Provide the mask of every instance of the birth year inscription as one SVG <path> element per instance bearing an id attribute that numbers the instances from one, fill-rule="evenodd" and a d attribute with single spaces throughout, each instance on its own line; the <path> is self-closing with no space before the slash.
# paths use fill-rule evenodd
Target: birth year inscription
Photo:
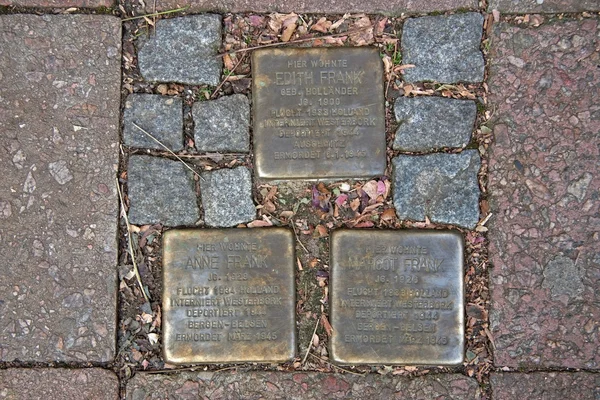
<path id="1" fill-rule="evenodd" d="M 294 255 L 292 233 L 285 229 L 234 230 L 230 229 L 176 229 L 165 232 L 163 247 L 163 310 L 164 354 L 167 362 L 175 363 L 270 362 L 283 362 L 294 358 L 296 346 L 295 317 Z"/>
<path id="2" fill-rule="evenodd" d="M 309 49 L 289 48 L 285 49 L 268 49 L 255 51 L 252 58 L 253 80 L 253 125 L 256 168 L 259 177 L 270 179 L 312 179 L 323 178 L 368 177 L 383 174 L 385 169 L 385 124 L 382 63 L 377 48 L 316 48 Z"/>
<path id="3" fill-rule="evenodd" d="M 463 239 L 460 234 L 449 231 L 339 231 L 332 234 L 330 295 L 331 299 L 331 323 L 333 330 L 331 341 L 331 355 L 333 360 L 342 364 L 401 364 L 424 365 L 456 365 L 462 363 L 464 351 Z"/>

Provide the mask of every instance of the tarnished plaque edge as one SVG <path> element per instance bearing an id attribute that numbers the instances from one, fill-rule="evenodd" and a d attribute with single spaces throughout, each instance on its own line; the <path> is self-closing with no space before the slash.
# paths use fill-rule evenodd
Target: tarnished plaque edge
<path id="1" fill-rule="evenodd" d="M 260 158 L 256 157 L 257 148 L 254 146 L 253 152 L 255 160 L 255 175 L 257 179 L 261 179 L 267 181 L 280 181 L 284 180 L 299 181 L 334 181 L 342 179 L 358 179 L 369 178 L 379 176 L 385 173 L 387 162 L 386 150 L 387 150 L 386 130 L 385 103 L 385 91 L 383 83 L 384 79 L 383 64 L 379 71 L 380 79 L 382 83 L 380 97 L 383 114 L 383 131 L 384 137 L 382 149 L 384 155 L 382 161 L 382 165 L 372 170 L 364 170 L 364 173 L 350 175 L 338 174 L 316 177 L 290 176 L 284 176 L 276 175 L 264 171 Z M 358 47 L 360 46 L 354 46 L 350 47 L 323 47 L 321 48 L 289 47 L 278 49 L 259 49 L 254 51 L 251 56 L 252 74 L 253 72 L 261 53 L 268 53 L 273 51 L 300 50 L 311 50 L 334 49 L 338 51 L 357 49 L 365 50 L 369 50 L 379 56 L 379 51 L 376 47 L 370 46 Z M 256 134 L 254 127 L 254 123 L 257 119 L 257 83 L 252 75 L 252 122 L 251 127 L 253 140 Z"/>
<path id="2" fill-rule="evenodd" d="M 192 361 L 182 361 L 175 357 L 169 357 L 169 353 L 164 339 L 167 328 L 166 324 L 163 325 L 163 329 L 161 334 L 162 344 L 162 354 L 165 361 L 174 365 L 209 364 L 209 365 L 225 363 L 232 364 L 257 363 L 283 363 L 291 361 L 296 357 L 297 341 L 296 306 L 297 294 L 295 270 L 295 248 L 294 235 L 291 229 L 283 227 L 267 227 L 265 228 L 177 228 L 168 230 L 163 234 L 161 255 L 162 257 L 162 269 L 161 276 L 162 280 L 161 307 L 165 308 L 163 305 L 166 299 L 165 282 L 165 253 L 167 248 L 167 244 L 174 232 L 222 231 L 244 231 L 244 229 L 252 229 L 274 231 L 279 231 L 284 235 L 289 243 L 291 250 L 292 290 L 293 296 L 291 322 L 292 326 L 291 335 L 287 348 L 287 355 L 280 358 L 270 359 L 258 359 L 238 360 L 227 359 L 204 361 L 206 360 Z"/>
<path id="3" fill-rule="evenodd" d="M 335 278 L 333 271 L 335 268 L 336 241 L 338 236 L 343 236 L 354 233 L 363 232 L 373 233 L 377 232 L 396 233 L 423 233 L 434 232 L 453 236 L 458 240 L 461 264 L 461 272 L 459 282 L 459 289 L 462 294 L 462 300 L 461 309 L 458 316 L 459 322 L 459 342 L 457 346 L 459 357 L 455 360 L 448 359 L 434 364 L 425 362 L 399 362 L 395 363 L 391 362 L 377 362 L 369 363 L 346 360 L 336 357 L 336 346 L 331 337 L 329 341 L 329 346 L 330 359 L 334 364 L 342 366 L 375 365 L 403 365 L 426 366 L 460 366 L 464 362 L 465 354 L 465 293 L 464 289 L 465 259 L 465 243 L 463 235 L 457 231 L 453 230 L 418 229 L 384 230 L 362 229 L 338 229 L 331 232 L 330 251 L 330 263 L 331 269 L 329 278 L 330 294 L 330 299 L 333 294 L 333 282 Z M 330 305 L 329 314 L 330 320 L 333 326 L 333 317 L 335 313 L 335 308 Z M 335 330 L 335 326 L 331 327 Z"/>

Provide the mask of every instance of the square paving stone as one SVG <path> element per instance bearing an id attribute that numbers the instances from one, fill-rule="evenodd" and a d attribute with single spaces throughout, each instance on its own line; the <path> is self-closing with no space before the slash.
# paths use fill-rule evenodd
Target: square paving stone
<path id="1" fill-rule="evenodd" d="M 273 179 L 313 179 L 326 178 L 369 177 L 384 174 L 386 157 L 384 101 L 383 94 L 383 66 L 377 48 L 340 48 L 290 49 L 268 49 L 254 52 L 252 61 L 253 71 L 253 140 L 257 175 L 262 178 Z"/>
<path id="2" fill-rule="evenodd" d="M 194 122 L 194 133 L 196 149 L 200 151 L 210 151 L 249 152 L 249 126 L 250 108 L 247 96 L 239 94 L 229 96 L 225 96 L 213 101 L 201 101 L 194 104 L 192 111 Z"/>
<path id="3" fill-rule="evenodd" d="M 478 13 L 464 13 L 451 15 L 430 16 L 408 19 L 404 24 L 402 38 L 402 64 L 414 64 L 416 67 L 404 69 L 403 79 L 407 82 L 432 81 L 444 83 L 469 82 L 482 82 L 484 75 L 484 60 L 480 48 L 483 25 L 483 16 Z"/>
<path id="4" fill-rule="evenodd" d="M 493 395 L 492 400 L 515 399 L 532 399 L 555 400 L 573 399 L 584 400 L 597 400 L 600 396 L 600 374 L 583 372 L 541 372 L 525 373 L 512 372 L 508 373 L 491 373 L 490 380 Z"/>
<path id="5" fill-rule="evenodd" d="M 137 127 L 138 126 L 173 151 L 183 150 L 183 111 L 181 98 L 147 94 L 130 94 L 126 100 L 123 118 L 123 141 L 126 146 L 132 147 L 165 150 L 162 146 Z"/>
<path id="6" fill-rule="evenodd" d="M 199 211 L 193 175 L 181 162 L 145 155 L 132 155 L 129 160 L 128 167 L 128 194 L 130 202 L 129 211 L 129 219 L 132 224 L 137 225 L 154 224 L 159 223 L 168 226 L 194 225 L 199 219 Z"/>
<path id="7" fill-rule="evenodd" d="M 394 150 L 413 151 L 429 151 L 444 148 L 459 148 L 464 147 L 470 142 L 477 111 L 475 102 L 470 100 L 461 100 L 438 97 L 418 97 L 414 98 L 398 97 L 395 102 L 394 109 L 396 120 L 399 124 L 393 144 Z"/>
<path id="8" fill-rule="evenodd" d="M 42 16 L 14 14 L 0 16 L 0 214 L 0 361 L 45 362 L 110 362 L 115 355 L 117 232 L 118 205 L 115 179 L 118 161 L 120 98 L 120 66 L 121 20 L 112 16 L 78 15 L 48 15 Z"/>
<path id="9" fill-rule="evenodd" d="M 490 271 L 491 301 L 490 328 L 495 344 L 494 361 L 497 366 L 536 368 L 600 368 L 600 201 L 600 95 L 600 55 L 598 49 L 599 20 L 584 19 L 579 21 L 555 21 L 536 28 L 524 28 L 502 23 L 494 25 L 492 55 L 493 61 L 490 73 L 490 103 L 494 110 L 494 138 L 489 161 L 489 200 L 493 215 L 489 222 L 490 258 L 493 267 Z"/>
<path id="10" fill-rule="evenodd" d="M 244 167 L 239 167 L 232 169 L 221 169 L 202 173 L 200 183 L 200 190 L 204 212 L 204 218 L 205 222 L 208 226 L 219 227 L 231 227 L 236 225 L 254 220 L 256 216 L 256 209 L 252 199 L 252 184 L 251 175 L 248 169 Z"/>
<path id="11" fill-rule="evenodd" d="M 117 377 L 112 371 L 96 368 L 67 369 L 63 368 L 11 368 L 0 371 L 0 398 L 12 400 L 65 400 L 80 399 L 119 400 L 119 382 Z"/>
<path id="12" fill-rule="evenodd" d="M 209 14 L 197 15 L 158 20 L 155 29 L 155 34 L 149 39 L 139 38 L 138 61 L 141 74 L 147 81 L 174 82 L 193 85 L 204 84 L 216 86 L 220 82 L 222 63 L 222 59 L 217 56 L 221 43 L 221 15 Z"/>
<path id="13" fill-rule="evenodd" d="M 481 391 L 476 380 L 459 374 L 430 374 L 422 376 L 412 377 L 372 374 L 362 376 L 354 375 L 317 372 L 297 372 L 291 373 L 250 371 L 243 373 L 225 371 L 220 373 L 210 372 L 186 372 L 175 374 L 153 374 L 138 372 L 127 383 L 126 400 L 140 400 L 176 398 L 193 399 L 203 398 L 218 399 L 259 399 L 266 400 L 299 399 L 313 400 L 322 399 L 355 399 L 359 400 L 372 399 L 395 399 L 412 400 L 435 399 L 474 400 L 481 399 Z"/>
<path id="14" fill-rule="evenodd" d="M 464 346 L 464 314 L 463 263 L 464 243 L 461 235 L 451 231 L 357 231 L 343 230 L 334 232 L 332 236 L 331 253 L 330 318 L 333 331 L 330 344 L 332 360 L 342 364 L 384 364 L 457 365 L 463 362 Z"/>
<path id="15" fill-rule="evenodd" d="M 393 190 L 394 204 L 397 214 L 400 219 L 423 221 L 426 216 L 433 222 L 445 224 L 451 224 L 471 229 L 475 228 L 479 218 L 479 202 L 480 190 L 478 182 L 478 175 L 481 163 L 478 152 L 474 150 L 466 150 L 457 154 L 448 154 L 442 153 L 426 155 L 401 155 L 392 159 L 393 167 Z"/>
<path id="16" fill-rule="evenodd" d="M 174 363 L 261 362 L 286 362 L 294 357 L 296 348 L 294 250 L 293 234 L 289 229 L 274 228 L 270 229 L 218 229 L 171 230 L 165 233 L 163 247 L 163 334 L 165 360 Z"/>

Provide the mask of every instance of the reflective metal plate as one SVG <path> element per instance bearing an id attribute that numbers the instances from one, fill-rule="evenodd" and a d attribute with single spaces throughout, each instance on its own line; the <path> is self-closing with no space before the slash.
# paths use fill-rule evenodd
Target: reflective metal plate
<path id="1" fill-rule="evenodd" d="M 302 179 L 368 177 L 383 174 L 385 167 L 385 124 L 383 74 L 382 61 L 376 48 L 287 48 L 283 49 L 267 49 L 255 51 L 252 59 L 253 81 L 253 125 L 256 168 L 259 177 L 270 179 Z"/>
<path id="2" fill-rule="evenodd" d="M 333 232 L 331 250 L 331 280 L 330 285 L 332 338 L 330 343 L 332 360 L 342 364 L 401 364 L 424 365 L 456 365 L 462 363 L 464 351 L 464 322 L 463 261 L 464 243 L 461 235 L 451 231 L 356 231 L 343 230 Z"/>
<path id="3" fill-rule="evenodd" d="M 262 362 L 285 362 L 295 357 L 296 344 L 295 321 L 295 291 L 293 234 L 287 229 L 269 229 L 195 229 L 171 230 L 165 233 L 163 245 L 163 340 L 165 360 L 170 363 Z"/>

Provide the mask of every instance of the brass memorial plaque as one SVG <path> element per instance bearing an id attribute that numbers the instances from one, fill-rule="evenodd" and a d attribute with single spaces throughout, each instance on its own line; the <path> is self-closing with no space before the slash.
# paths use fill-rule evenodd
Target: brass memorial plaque
<path id="1" fill-rule="evenodd" d="M 164 236 L 163 249 L 163 343 L 165 360 L 170 363 L 283 362 L 294 358 L 296 348 L 294 254 L 293 234 L 285 228 L 263 229 L 178 229 L 167 231 Z"/>
<path id="2" fill-rule="evenodd" d="M 451 231 L 355 231 L 343 230 L 333 232 L 331 250 L 331 280 L 330 285 L 332 338 L 330 343 L 332 359 L 341 364 L 400 364 L 423 365 L 456 365 L 462 363 L 464 351 L 464 323 L 463 262 L 464 243 L 461 235 Z"/>
<path id="3" fill-rule="evenodd" d="M 303 179 L 368 177 L 384 174 L 386 156 L 383 69 L 381 58 L 376 48 L 346 48 L 293 48 L 256 50 L 252 58 L 253 82 L 253 126 L 256 169 L 259 177 L 270 179 Z"/>

